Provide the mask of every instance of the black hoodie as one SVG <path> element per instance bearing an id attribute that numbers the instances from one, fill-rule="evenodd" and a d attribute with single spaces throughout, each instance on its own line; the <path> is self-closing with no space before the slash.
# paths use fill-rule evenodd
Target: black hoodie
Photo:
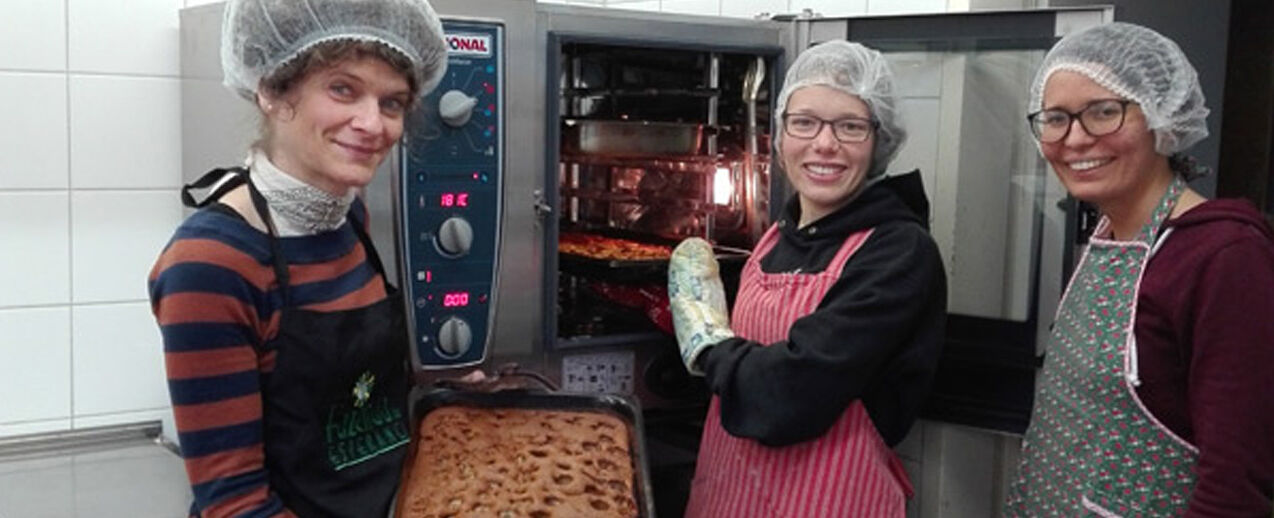
<path id="1" fill-rule="evenodd" d="M 814 312 L 797 320 L 781 343 L 762 344 L 733 337 L 713 347 L 700 359 L 710 389 L 720 397 L 722 424 L 728 433 L 777 447 L 817 438 L 830 428 L 854 400 L 861 399 L 886 444 L 894 446 L 906 435 L 930 389 L 943 341 L 946 303 L 946 279 L 938 249 L 927 230 L 927 205 L 917 171 L 874 183 L 848 205 L 802 228 L 797 228 L 800 212 L 796 198 L 790 200 L 778 225 L 782 237 L 760 264 L 765 273 L 815 273 L 823 271 L 849 235 L 859 230 L 875 228 L 869 239 L 846 263 L 840 275 Z"/>

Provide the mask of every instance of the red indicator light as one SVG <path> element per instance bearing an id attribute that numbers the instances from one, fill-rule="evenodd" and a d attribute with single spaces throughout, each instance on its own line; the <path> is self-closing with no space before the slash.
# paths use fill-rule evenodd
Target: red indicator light
<path id="1" fill-rule="evenodd" d="M 425 273 L 425 282 L 427 283 L 431 283 L 432 281 L 432 271 L 430 270 L 426 270 Z"/>
<path id="2" fill-rule="evenodd" d="M 468 305 L 470 297 L 468 292 L 453 292 L 443 294 L 443 307 L 463 307 Z"/>

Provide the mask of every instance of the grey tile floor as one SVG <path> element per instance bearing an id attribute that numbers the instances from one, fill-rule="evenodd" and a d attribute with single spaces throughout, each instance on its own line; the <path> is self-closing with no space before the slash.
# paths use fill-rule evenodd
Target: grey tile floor
<path id="1" fill-rule="evenodd" d="M 150 440 L 138 439 L 86 447 L 8 458 L 0 457 L 0 518 L 170 518 L 185 517 L 191 501 L 191 494 L 181 460 L 176 454 Z"/>

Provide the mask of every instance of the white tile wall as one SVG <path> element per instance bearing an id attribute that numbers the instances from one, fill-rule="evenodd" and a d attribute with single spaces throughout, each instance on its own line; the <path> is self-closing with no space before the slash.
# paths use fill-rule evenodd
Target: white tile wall
<path id="1" fill-rule="evenodd" d="M 661 0 L 643 0 L 631 1 L 617 2 L 613 1 L 608 6 L 619 9 L 640 11 L 657 12 L 661 11 Z"/>
<path id="2" fill-rule="evenodd" d="M 112 414 L 119 412 L 162 409 L 168 405 L 168 388 L 164 377 L 163 348 L 148 303 L 80 305 L 71 311 L 71 338 L 75 343 L 75 355 L 71 361 L 74 389 L 74 408 L 76 416 Z M 80 428 L 80 420 L 76 419 L 76 428 Z"/>
<path id="3" fill-rule="evenodd" d="M 868 0 L 791 0 L 790 5 L 791 12 L 797 13 L 801 12 L 805 9 L 809 9 L 813 12 L 827 16 L 842 16 L 863 14 L 867 12 L 867 4 Z"/>
<path id="4" fill-rule="evenodd" d="M 728 0 L 721 3 L 721 15 L 735 17 L 752 18 L 761 13 L 767 13 L 771 15 L 788 13 L 789 4 L 788 0 Z"/>
<path id="5" fill-rule="evenodd" d="M 67 7 L 69 69 L 75 72 L 87 72 L 176 76 L 179 72 L 178 0 L 65 0 Z"/>
<path id="6" fill-rule="evenodd" d="M 32 421 L 64 419 L 71 415 L 71 366 L 70 311 L 64 307 L 0 310 L 0 336 L 5 341 L 0 348 L 0 394 L 4 395 L 4 403 L 0 407 L 0 423 L 19 423 Z"/>
<path id="7" fill-rule="evenodd" d="M 180 186 L 181 151 L 180 146 L 180 80 L 172 78 L 73 75 L 70 79 L 71 184 L 73 188 L 176 188 Z"/>
<path id="8" fill-rule="evenodd" d="M 0 191 L 0 235 L 3 241 L 0 257 L 0 309 L 7 307 L 56 304 L 64 304 L 70 302 L 69 261 L 69 198 L 67 192 L 28 192 Z M 0 350 L 25 347 L 22 341 L 11 341 L 6 335 L 0 334 Z"/>
<path id="9" fill-rule="evenodd" d="M 0 17 L 0 141 L 0 287 L 0 394 L 23 397 L 0 397 L 0 437 L 65 430 L 77 427 L 156 420 L 169 413 L 158 333 L 149 315 L 145 289 L 147 270 L 182 216 L 176 192 L 181 182 L 180 121 L 177 11 L 187 0 L 4 0 Z"/>
<path id="10" fill-rule="evenodd" d="M 721 0 L 662 0 L 662 12 L 686 14 L 705 15 L 719 15 L 721 12 Z"/>
<path id="11" fill-rule="evenodd" d="M 75 191 L 72 195 L 72 257 L 73 301 L 77 303 L 147 300 L 146 283 L 151 266 L 183 217 L 178 190 L 157 190 L 153 191 Z"/>
<path id="12" fill-rule="evenodd" d="M 45 70 L 60 71 L 66 67 L 66 45 L 65 2 L 45 0 L 5 0 L 0 20 L 0 70 Z"/>
<path id="13" fill-rule="evenodd" d="M 67 88 L 67 75 L 60 73 L 24 73 L 0 72 L 0 111 L 3 115 L 4 123 L 0 125 L 0 189 L 66 189 L 69 181 L 68 159 Z M 0 52 L 0 55 L 21 54 L 16 52 Z"/>
<path id="14" fill-rule="evenodd" d="M 944 12 L 947 7 L 947 0 L 867 0 L 867 12 L 870 14 L 899 14 L 922 13 L 931 13 Z"/>

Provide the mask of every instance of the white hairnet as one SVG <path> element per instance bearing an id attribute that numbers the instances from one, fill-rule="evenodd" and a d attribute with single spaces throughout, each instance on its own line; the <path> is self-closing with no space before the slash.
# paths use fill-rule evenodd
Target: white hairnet
<path id="1" fill-rule="evenodd" d="M 893 75 L 887 62 L 881 53 L 857 43 L 834 39 L 811 47 L 801 53 L 787 70 L 783 88 L 777 99 L 776 113 L 783 115 L 792 92 L 807 86 L 820 85 L 836 89 L 858 97 L 868 106 L 872 116 L 879 124 L 875 141 L 869 178 L 882 174 L 907 136 L 902 126 L 893 91 Z M 774 132 L 774 148 L 779 152 L 783 134 L 782 129 Z"/>
<path id="2" fill-rule="evenodd" d="M 1168 156 L 1181 152 L 1207 136 L 1206 117 L 1209 112 L 1195 71 L 1180 48 L 1171 40 L 1150 29 L 1136 25 L 1116 22 L 1093 27 L 1064 37 L 1047 54 L 1032 85 L 1029 111 L 1042 109 L 1044 86 L 1051 75 L 1060 70 L 1072 71 L 1083 75 L 1119 96 L 1137 103 L 1144 114 L 1149 128 L 1154 132 L 1156 153 Z"/>
<path id="3" fill-rule="evenodd" d="M 222 31 L 221 54 L 225 85 L 249 100 L 253 99 L 260 81 L 317 44 L 328 41 L 351 40 L 383 44 L 406 57 L 413 66 L 413 77 L 421 95 L 429 92 L 441 79 L 446 67 L 446 47 L 440 20 L 426 0 L 230 0 L 225 7 Z"/>

